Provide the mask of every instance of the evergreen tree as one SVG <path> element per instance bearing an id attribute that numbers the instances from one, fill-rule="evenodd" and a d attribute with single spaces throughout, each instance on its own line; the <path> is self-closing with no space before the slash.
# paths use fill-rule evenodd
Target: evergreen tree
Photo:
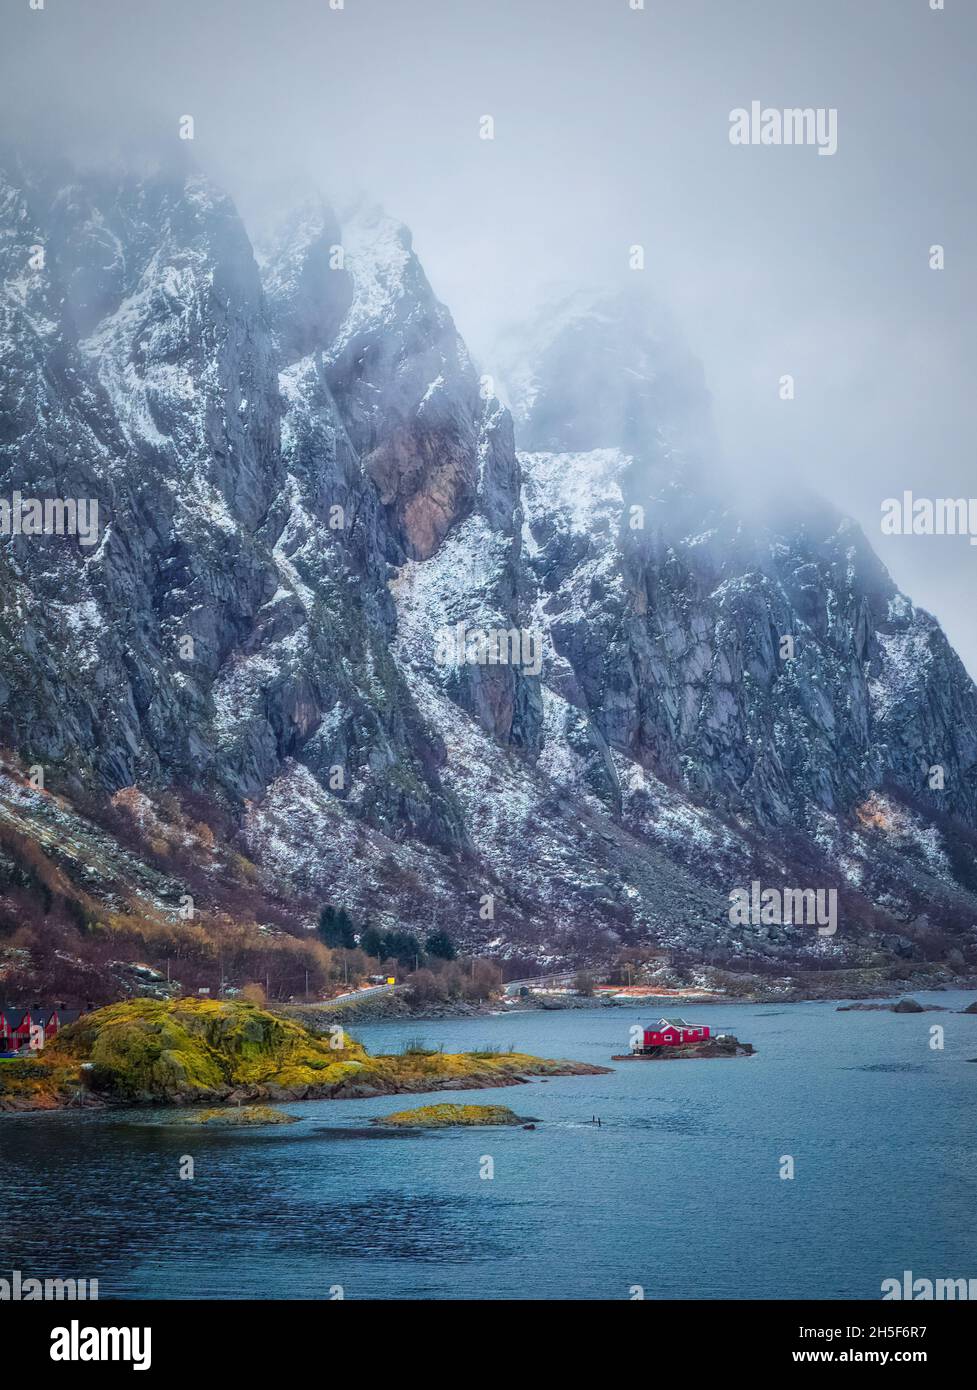
<path id="1" fill-rule="evenodd" d="M 368 926 L 361 932 L 359 944 L 361 949 L 369 956 L 382 960 L 388 955 L 385 936 L 372 926 Z"/>
<path id="2" fill-rule="evenodd" d="M 385 941 L 385 947 L 387 954 L 397 960 L 400 965 L 412 970 L 421 966 L 424 962 L 423 950 L 417 937 L 412 933 L 400 931 L 393 931 L 388 934 Z"/>
<path id="3" fill-rule="evenodd" d="M 351 949 L 355 948 L 356 940 L 352 921 L 343 908 L 336 908 L 328 903 L 321 909 L 318 927 L 319 934 L 325 944 L 332 948 Z"/>
<path id="4" fill-rule="evenodd" d="M 430 934 L 425 943 L 425 950 L 430 955 L 448 961 L 456 959 L 457 954 L 454 944 L 446 932 L 440 930 Z"/>

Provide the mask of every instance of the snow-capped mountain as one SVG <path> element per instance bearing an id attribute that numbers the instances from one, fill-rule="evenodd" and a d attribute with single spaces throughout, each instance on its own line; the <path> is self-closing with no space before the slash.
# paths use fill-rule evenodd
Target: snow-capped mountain
<path id="1" fill-rule="evenodd" d="M 51 824 L 63 826 L 58 872 L 76 877 L 92 869 L 63 848 L 102 827 L 96 907 L 118 900 L 122 878 L 168 912 L 186 886 L 183 860 L 160 882 L 98 817 L 105 800 L 137 787 L 143 821 L 191 802 L 218 839 L 200 892 L 233 917 L 229 855 L 243 860 L 263 912 L 341 903 L 361 922 L 446 929 L 478 951 L 536 961 L 605 960 L 623 945 L 660 946 L 696 962 L 884 966 L 901 958 L 977 962 L 977 693 L 936 622 L 898 591 L 856 525 L 815 499 L 763 520 L 740 510 L 712 470 L 714 442 L 702 372 L 656 305 L 622 293 L 565 297 L 512 336 L 498 363 L 476 368 L 398 222 L 367 206 L 342 219 L 315 200 L 285 216 L 275 237 L 255 250 L 229 198 L 197 174 L 99 175 L 9 168 L 0 181 L 0 495 L 97 499 L 101 526 L 96 545 L 65 536 L 0 536 L 0 821 L 51 852 Z M 754 880 L 840 890 L 840 930 L 828 941 L 806 927 L 730 925 L 729 891 Z M 459 631 L 531 635 L 539 661 L 445 661 L 439 646 Z M 28 767 L 44 769 L 44 792 L 24 787 Z M 12 847 L 0 843 L 0 869 L 10 880 Z M 513 412 L 494 393 L 494 369 Z"/>

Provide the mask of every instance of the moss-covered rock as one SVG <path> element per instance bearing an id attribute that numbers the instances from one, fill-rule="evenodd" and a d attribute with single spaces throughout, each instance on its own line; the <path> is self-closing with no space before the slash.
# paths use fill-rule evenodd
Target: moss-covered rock
<path id="1" fill-rule="evenodd" d="M 314 1035 L 300 1025 L 249 1003 L 188 998 L 170 1002 L 146 999 L 129 1001 L 98 1010 L 64 1031 L 50 1051 L 71 1051 L 91 1064 L 91 1087 L 118 1100 L 131 1102 L 178 1101 L 212 1096 L 220 1098 L 233 1091 L 271 1085 L 282 1093 L 319 1085 L 337 1085 L 361 1067 L 367 1057 L 364 1049 L 344 1034 L 335 1047 L 333 1038 Z"/>
<path id="2" fill-rule="evenodd" d="M 396 1112 L 373 1120 L 373 1124 L 401 1127 L 418 1127 L 441 1128 L 459 1126 L 515 1126 L 536 1122 L 524 1117 L 520 1117 L 506 1107 L 494 1105 L 463 1105 L 446 1103 L 426 1106 Z"/>
<path id="3" fill-rule="evenodd" d="M 273 1107 L 261 1105 L 250 1106 L 228 1106 L 191 1112 L 178 1116 L 174 1121 L 182 1124 L 215 1127 L 252 1127 L 270 1125 L 286 1125 L 296 1123 L 298 1118 Z"/>

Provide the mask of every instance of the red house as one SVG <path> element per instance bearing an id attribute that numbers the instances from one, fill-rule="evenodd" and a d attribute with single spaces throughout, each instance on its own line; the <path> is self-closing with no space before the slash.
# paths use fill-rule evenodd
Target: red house
<path id="1" fill-rule="evenodd" d="M 31 1017 L 30 1011 L 21 1007 L 0 1005 L 0 1051 L 16 1051 L 28 1045 L 30 1039 Z"/>
<path id="2" fill-rule="evenodd" d="M 31 1014 L 32 1022 L 43 1026 L 45 1042 L 51 1041 L 64 1026 L 80 1017 L 80 1011 L 52 1007 L 52 1008 L 36 1010 Z"/>
<path id="3" fill-rule="evenodd" d="M 642 1051 L 661 1046 L 673 1046 L 704 1041 L 710 1037 L 710 1030 L 708 1026 L 691 1024 L 682 1018 L 661 1018 L 656 1025 L 646 1026 L 643 1032 L 643 1045 L 636 1050 Z"/>
<path id="4" fill-rule="evenodd" d="M 79 1011 L 56 1008 L 44 1008 L 26 1009 L 22 1007 L 0 1004 L 0 1053 L 18 1051 L 29 1046 L 32 1026 L 42 1028 L 45 1042 L 50 1041 L 66 1024 L 80 1017 Z"/>

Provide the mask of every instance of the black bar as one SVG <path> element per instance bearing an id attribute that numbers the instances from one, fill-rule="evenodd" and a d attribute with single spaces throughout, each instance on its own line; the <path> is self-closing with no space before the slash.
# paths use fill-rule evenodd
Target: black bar
<path id="1" fill-rule="evenodd" d="M 312 1373 L 318 1362 L 325 1375 L 362 1357 L 364 1374 L 413 1365 L 456 1364 L 459 1334 L 481 1348 L 487 1364 L 525 1363 L 527 1330 L 549 1377 L 565 1357 L 569 1371 L 585 1349 L 622 1375 L 633 1373 L 637 1347 L 650 1369 L 660 1357 L 698 1377 L 707 1371 L 728 1377 L 756 1369 L 789 1375 L 797 1367 L 845 1368 L 875 1364 L 901 1374 L 955 1368 L 973 1345 L 973 1310 L 956 1302 L 871 1303 L 846 1302 L 689 1301 L 549 1302 L 510 1301 L 450 1302 L 420 1307 L 410 1299 L 379 1302 L 337 1299 L 298 1301 L 119 1301 L 0 1304 L 0 1334 L 5 1384 L 14 1374 L 71 1379 L 79 1374 L 134 1373 L 133 1361 L 52 1360 L 53 1347 L 80 1353 L 96 1344 L 86 1328 L 138 1329 L 140 1336 L 128 1349 L 145 1362 L 147 1346 L 143 1329 L 150 1329 L 148 1375 L 251 1373 L 267 1358 L 284 1375 Z"/>

